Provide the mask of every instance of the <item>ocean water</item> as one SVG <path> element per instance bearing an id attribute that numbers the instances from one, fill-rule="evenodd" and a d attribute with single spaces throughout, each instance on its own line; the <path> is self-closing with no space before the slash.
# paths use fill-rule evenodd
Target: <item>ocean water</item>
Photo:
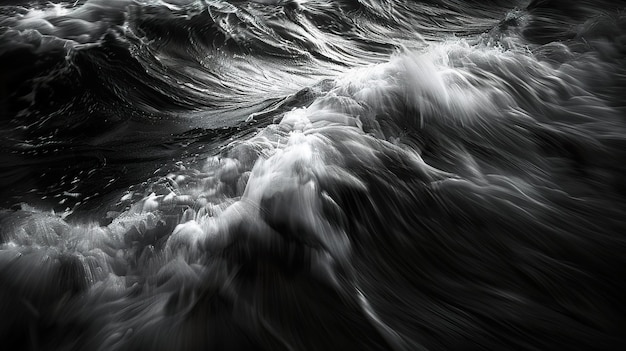
<path id="1" fill-rule="evenodd" d="M 625 350 L 626 340 L 626 3 L 622 1 L 507 0 L 475 1 L 445 0 L 102 0 L 52 1 L 0 1 L 0 350 Z"/>

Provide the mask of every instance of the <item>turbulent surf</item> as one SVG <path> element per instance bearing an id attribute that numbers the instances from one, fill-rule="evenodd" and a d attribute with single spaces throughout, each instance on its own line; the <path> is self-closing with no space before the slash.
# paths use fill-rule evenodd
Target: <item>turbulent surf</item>
<path id="1" fill-rule="evenodd" d="M 294 0 L 109 0 L 47 1 L 9 0 L 0 4 L 0 342 L 10 350 L 626 350 L 626 110 L 626 3 L 620 1 Z"/>

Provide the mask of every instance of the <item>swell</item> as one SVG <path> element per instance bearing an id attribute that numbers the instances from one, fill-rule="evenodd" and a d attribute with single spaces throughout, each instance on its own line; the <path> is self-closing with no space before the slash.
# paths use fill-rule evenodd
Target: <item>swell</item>
<path id="1" fill-rule="evenodd" d="M 588 349 L 619 350 L 624 348 L 624 268 L 625 188 L 623 184 L 625 131 L 623 102 L 624 44 L 623 17 L 580 2 L 580 13 L 564 22 L 543 20 L 561 4 L 543 1 L 509 12 L 478 35 L 442 40 L 401 50 L 382 62 L 344 69 L 295 94 L 233 116 L 233 120 L 247 120 L 238 133 L 230 130 L 222 141 L 206 130 L 177 135 L 191 154 L 156 156 L 157 161 L 173 156 L 175 163 L 124 190 L 113 191 L 102 222 L 54 214 L 24 205 L 1 212 L 1 257 L 3 337 L 11 342 L 36 348 L 125 349 L 337 349 Z M 540 26 L 558 26 L 561 33 L 571 30 L 570 23 L 580 23 L 575 34 L 545 44 Z"/>
<path id="2" fill-rule="evenodd" d="M 5 6 L 1 24 L 3 28 L 3 64 L 9 67 L 20 66 L 18 60 L 28 60 L 35 66 L 24 72 L 16 72 L 2 78 L 5 91 L 17 91 L 7 96 L 8 116 L 32 114 L 35 121 L 61 110 L 78 110 L 74 113 L 90 114 L 80 106 L 98 102 L 105 106 L 131 104 L 132 108 L 148 114 L 217 107 L 259 99 L 268 95 L 278 97 L 315 81 L 303 79 L 309 75 L 319 79 L 336 73 L 344 67 L 382 61 L 399 46 L 424 36 L 431 40 L 440 40 L 440 28 L 449 27 L 463 35 L 480 32 L 489 27 L 489 21 L 473 27 L 467 26 L 479 18 L 467 14 L 463 21 L 415 26 L 414 23 L 427 23 L 426 19 L 448 12 L 458 17 L 462 13 L 451 10 L 440 10 L 423 3 L 399 3 L 400 7 L 388 7 L 388 12 L 374 11 L 367 4 L 306 2 L 301 4 L 294 2 L 263 3 L 185 2 L 180 5 L 154 2 L 136 3 L 127 1 L 103 2 L 92 0 L 72 7 L 56 4 L 30 9 Z M 297 83 L 276 91 L 276 82 L 282 85 L 291 80 Z M 287 74 L 279 74 L 281 69 L 267 69 L 273 67 L 289 67 Z M 73 102 L 69 97 L 88 95 L 79 102 Z M 489 14 L 496 17 L 502 15 L 501 10 Z M 83 94 L 74 87 L 88 88 Z M 34 111 L 27 110 L 30 105 L 38 106 Z M 42 134 L 49 134 L 49 129 L 43 128 Z M 394 25 L 385 18 L 394 18 Z M 60 92 L 67 96 L 53 96 Z M 383 18 L 372 16 L 376 12 Z M 406 37 L 411 31 L 417 34 Z"/>
<path id="3" fill-rule="evenodd" d="M 40 197 L 60 195 L 67 203 L 80 201 L 62 194 L 78 192 L 60 177 L 65 173 L 73 173 L 63 162 L 76 155 L 57 145 L 83 144 L 94 154 L 85 156 L 95 161 L 85 164 L 117 164 L 115 154 L 136 144 L 156 144 L 142 139 L 159 140 L 164 134 L 179 133 L 196 128 L 219 131 L 221 127 L 234 128 L 251 115 L 273 106 L 306 86 L 355 66 L 384 61 L 398 46 L 426 46 L 421 31 L 432 40 L 442 40 L 435 35 L 439 28 L 420 24 L 442 11 L 456 14 L 446 25 L 451 26 L 462 13 L 451 9 L 439 10 L 426 3 L 402 2 L 382 13 L 366 3 L 282 2 L 276 3 L 193 1 L 175 3 L 118 1 L 106 2 L 93 0 L 71 4 L 49 3 L 30 6 L 3 6 L 0 61 L 3 67 L 16 67 L 3 73 L 1 77 L 4 146 L 3 157 L 14 161 L 7 163 L 3 175 L 6 186 L 3 192 L 4 206 L 10 206 L 31 189 L 37 190 L 27 200 L 50 206 L 48 201 L 36 201 Z M 34 183 L 32 166 L 35 162 L 55 169 Z M 158 148 L 142 147 L 148 154 L 179 155 L 185 151 L 159 152 Z M 486 28 L 489 20 L 468 28 L 464 33 L 477 32 Z M 157 164 L 147 158 L 145 171 L 133 173 L 144 175 Z M 463 15 L 465 19 L 455 25 L 457 29 L 476 17 Z M 80 166 L 76 172 L 93 173 L 93 168 Z M 68 207 L 64 204 L 53 208 L 63 211 Z M 499 16 L 502 12 L 493 10 L 490 15 Z M 26 151 L 18 145 L 29 145 Z"/>

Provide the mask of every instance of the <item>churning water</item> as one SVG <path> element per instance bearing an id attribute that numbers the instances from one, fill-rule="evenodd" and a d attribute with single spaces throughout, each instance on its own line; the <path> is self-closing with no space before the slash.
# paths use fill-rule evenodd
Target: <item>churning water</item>
<path id="1" fill-rule="evenodd" d="M 626 4 L 620 1 L 296 0 L 138 0 L 8 1 L 0 5 L 0 349 L 15 350 L 626 350 Z"/>

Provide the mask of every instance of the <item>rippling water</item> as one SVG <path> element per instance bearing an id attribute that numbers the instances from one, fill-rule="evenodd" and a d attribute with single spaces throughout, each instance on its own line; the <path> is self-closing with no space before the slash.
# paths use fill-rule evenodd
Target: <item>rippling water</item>
<path id="1" fill-rule="evenodd" d="M 40 350 L 552 350 L 626 350 L 626 99 L 626 4 L 620 1 L 294 0 L 138 0 L 8 1 L 0 7 L 0 343 L 9 349 Z"/>

